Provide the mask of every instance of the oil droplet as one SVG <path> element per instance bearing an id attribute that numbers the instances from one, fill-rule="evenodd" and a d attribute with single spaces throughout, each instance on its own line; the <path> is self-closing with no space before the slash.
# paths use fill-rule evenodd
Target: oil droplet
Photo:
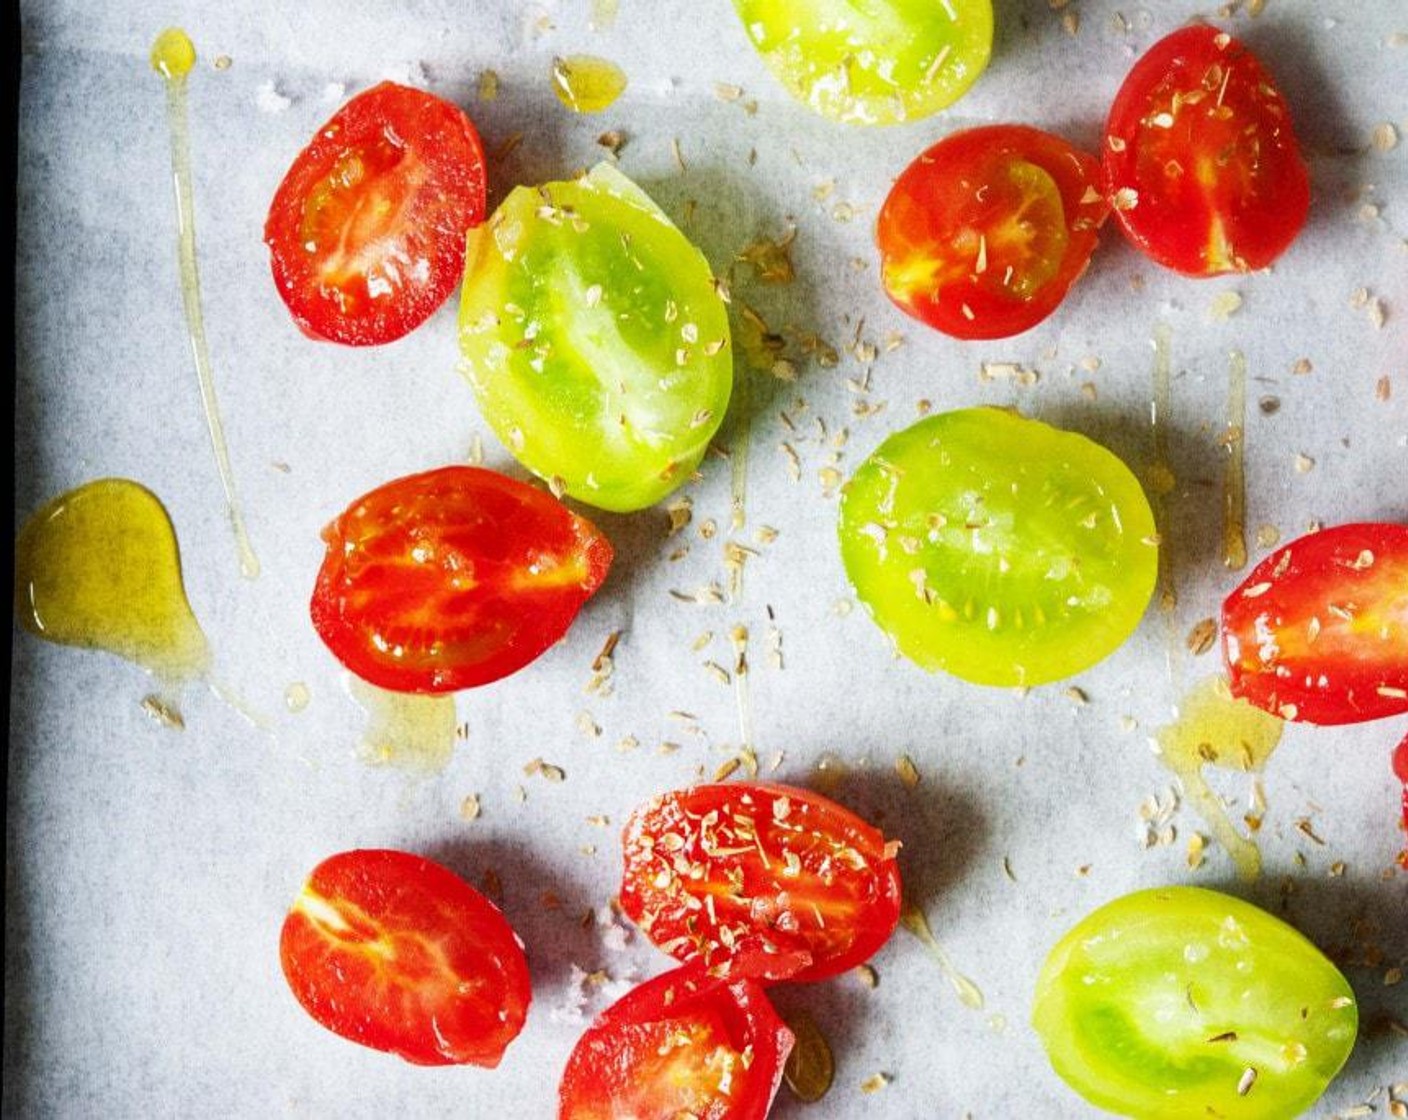
<path id="1" fill-rule="evenodd" d="M 1239 570 L 1247 564 L 1247 549 L 1245 535 L 1245 464 L 1244 460 L 1246 393 L 1246 363 L 1244 355 L 1238 351 L 1232 351 L 1229 356 L 1228 383 L 1224 436 L 1223 441 L 1228 457 L 1223 480 L 1223 563 L 1230 570 Z"/>
<path id="2" fill-rule="evenodd" d="M 288 685 L 285 691 L 284 697 L 286 709 L 291 713 L 296 714 L 306 710 L 311 698 L 311 693 L 307 685 L 301 682 L 295 682 Z"/>
<path id="3" fill-rule="evenodd" d="M 208 643 L 190 608 L 182 582 L 178 542 L 167 512 L 155 495 L 137 483 L 122 479 L 101 479 L 61 495 L 37 511 L 22 528 L 16 540 L 15 617 L 25 629 L 51 642 L 115 653 L 139 665 L 173 686 L 205 674 L 211 661 Z"/>
<path id="4" fill-rule="evenodd" d="M 1158 564 L 1159 600 L 1160 609 L 1166 613 L 1172 612 L 1178 598 L 1172 579 L 1172 544 L 1167 513 L 1167 499 L 1176 486 L 1176 478 L 1169 465 L 1168 436 L 1171 408 L 1171 330 L 1166 324 L 1161 323 L 1156 326 L 1154 337 L 1155 351 L 1150 408 L 1151 461 L 1147 480 L 1150 499 L 1160 540 Z"/>
<path id="5" fill-rule="evenodd" d="M 818 761 L 815 768 L 815 775 L 811 783 L 816 790 L 826 796 L 833 796 L 848 777 L 849 768 L 843 759 L 828 751 Z"/>
<path id="6" fill-rule="evenodd" d="M 987 1024 L 991 1030 L 998 1034 L 1005 1034 L 1008 1025 L 1006 1017 L 998 1012 L 987 1016 Z"/>
<path id="7" fill-rule="evenodd" d="M 195 48 L 188 35 L 181 28 L 169 28 L 162 32 L 153 43 L 150 55 L 150 62 L 153 69 L 165 79 L 183 79 L 194 66 L 196 59 Z"/>
<path id="8" fill-rule="evenodd" d="M 1232 697 L 1225 681 L 1217 676 L 1198 683 L 1184 699 L 1175 722 L 1156 731 L 1155 737 L 1161 759 L 1179 778 L 1188 797 L 1218 841 L 1227 849 L 1241 878 L 1251 881 L 1260 873 L 1261 855 L 1254 841 L 1240 833 L 1233 824 L 1222 801 L 1207 782 L 1202 769 L 1208 765 L 1248 772 L 1261 771 L 1281 740 L 1283 721 L 1244 701 Z"/>
<path id="9" fill-rule="evenodd" d="M 813 1017 L 804 1010 L 796 1010 L 783 1015 L 784 1020 L 793 1033 L 795 1043 L 784 1065 L 783 1076 L 791 1092 L 801 1101 L 811 1103 L 822 1100 L 834 1081 L 834 1058 L 829 1042 Z"/>
<path id="10" fill-rule="evenodd" d="M 901 914 L 901 922 L 905 929 L 923 944 L 933 958 L 963 1004 L 973 1010 L 982 1010 L 985 1002 L 981 991 L 974 982 L 957 970 L 947 952 L 934 936 L 925 916 L 919 908 L 911 903 L 906 902 Z"/>
<path id="11" fill-rule="evenodd" d="M 572 55 L 553 59 L 551 74 L 554 92 L 565 106 L 578 113 L 595 113 L 607 109 L 626 90 L 627 78 L 623 70 L 613 62 L 599 57 L 587 55 Z"/>
<path id="12" fill-rule="evenodd" d="M 456 712 L 453 695 L 428 695 L 388 692 L 349 674 L 347 678 L 347 692 L 366 712 L 369 720 L 358 745 L 359 756 L 371 765 L 389 766 L 416 773 L 429 774 L 442 771 L 451 759 L 456 738 Z"/>
<path id="13" fill-rule="evenodd" d="M 152 67 L 163 77 L 166 89 L 172 172 L 178 223 L 178 258 L 181 290 L 191 352 L 199 384 L 204 412 L 239 556 L 241 574 L 247 579 L 256 579 L 261 569 L 249 539 L 237 494 L 215 390 L 202 309 L 195 237 L 193 193 L 187 110 L 186 77 L 196 61 L 195 48 L 184 31 L 174 28 L 162 32 L 151 49 Z"/>
<path id="14" fill-rule="evenodd" d="M 595 31 L 602 31 L 610 29 L 615 23 L 618 13 L 618 0 L 593 0 L 589 24 L 590 28 Z"/>

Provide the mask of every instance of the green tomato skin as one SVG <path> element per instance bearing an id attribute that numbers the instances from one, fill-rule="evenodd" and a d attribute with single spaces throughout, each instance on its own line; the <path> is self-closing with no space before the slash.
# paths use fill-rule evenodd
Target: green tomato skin
<path id="1" fill-rule="evenodd" d="M 840 532 L 842 559 L 857 595 L 901 652 L 927 670 L 942 670 L 970 682 L 994 686 L 1032 686 L 1072 676 L 1106 657 L 1136 629 L 1157 580 L 1157 540 L 1151 508 L 1134 474 L 1112 453 L 1085 437 L 986 406 L 934 415 L 888 438 L 857 471 L 842 491 Z"/>
<path id="2" fill-rule="evenodd" d="M 747 34 L 772 71 L 795 97 L 826 117 L 847 124 L 890 124 L 922 118 L 947 107 L 963 95 L 987 66 L 994 36 L 991 0 L 733 0 Z"/>
<path id="3" fill-rule="evenodd" d="M 706 260 L 650 198 L 621 173 L 602 163 L 581 179 L 513 190 L 488 222 L 470 234 L 459 321 L 463 368 L 484 415 L 504 444 L 524 466 L 586 504 L 613 511 L 633 511 L 656 503 L 689 478 L 724 418 L 732 388 L 732 356 L 727 313 Z"/>
<path id="4" fill-rule="evenodd" d="M 1167 887 L 1130 894 L 1094 911 L 1068 932 L 1049 954 L 1037 981 L 1033 1022 L 1056 1072 L 1088 1102 L 1116 1114 L 1150 1120 L 1287 1120 L 1302 1113 L 1320 1097 L 1347 1060 L 1357 1034 L 1357 1007 L 1348 981 L 1310 941 L 1281 920 L 1235 897 L 1195 887 Z"/>

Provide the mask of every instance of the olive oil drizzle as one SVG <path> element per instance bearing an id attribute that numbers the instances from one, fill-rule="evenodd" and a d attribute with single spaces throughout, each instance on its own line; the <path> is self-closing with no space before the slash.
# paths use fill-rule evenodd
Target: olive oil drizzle
<path id="1" fill-rule="evenodd" d="M 367 723 L 358 743 L 359 758 L 371 765 L 392 767 L 413 773 L 428 775 L 443 771 L 452 758 L 456 737 L 457 715 L 453 695 L 428 695 L 392 692 L 376 687 L 349 673 L 345 684 L 349 695 L 366 713 Z"/>
<path id="2" fill-rule="evenodd" d="M 1245 459 L 1246 361 L 1243 353 L 1233 350 L 1229 356 L 1227 397 L 1224 438 L 1227 460 L 1224 474 L 1222 499 L 1223 511 L 1223 564 L 1230 570 L 1239 570 L 1247 564 L 1247 549 L 1245 535 Z"/>
<path id="3" fill-rule="evenodd" d="M 590 55 L 572 55 L 553 59 L 551 74 L 553 90 L 563 105 L 577 113 L 594 113 L 603 111 L 616 101 L 628 85 L 627 74 L 616 64 L 606 59 Z"/>
<path id="4" fill-rule="evenodd" d="M 1175 488 L 1176 479 L 1169 464 L 1168 429 L 1171 413 L 1171 332 L 1167 324 L 1159 323 L 1154 332 L 1155 354 L 1152 377 L 1152 395 L 1150 405 L 1150 431 L 1152 447 L 1152 460 L 1147 481 L 1151 503 L 1160 540 L 1158 567 L 1159 607 L 1166 614 L 1172 612 L 1177 602 L 1170 558 L 1171 535 L 1169 530 L 1168 498 Z"/>
<path id="5" fill-rule="evenodd" d="M 152 68 L 164 79 L 172 168 L 178 226 L 178 258 L 183 305 L 193 361 L 199 384 L 203 408 L 239 556 L 241 574 L 248 579 L 257 579 L 261 567 L 250 541 L 238 497 L 214 385 L 203 314 L 196 249 L 186 79 L 196 60 L 196 50 L 185 32 L 175 27 L 163 31 L 153 44 L 150 59 Z"/>
<path id="6" fill-rule="evenodd" d="M 958 971 L 947 952 L 935 937 L 924 913 L 914 904 L 906 902 L 901 912 L 901 923 L 908 932 L 921 942 L 938 965 L 945 978 L 950 984 L 961 1003 L 973 1010 L 982 1010 L 985 1002 L 982 992 L 973 981 Z"/>

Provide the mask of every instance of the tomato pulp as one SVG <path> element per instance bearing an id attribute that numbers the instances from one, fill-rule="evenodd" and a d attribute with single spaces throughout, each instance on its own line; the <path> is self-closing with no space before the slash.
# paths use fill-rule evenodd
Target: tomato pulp
<path id="1" fill-rule="evenodd" d="M 1027 126 L 999 125 L 969 129 L 946 137 L 915 159 L 896 181 L 882 207 L 876 228 L 884 290 L 901 309 L 944 333 L 960 339 L 991 339 L 1011 336 L 1035 326 L 1053 312 L 1088 265 L 1108 208 L 1099 187 L 1098 161 L 1058 137 Z"/>
<path id="2" fill-rule="evenodd" d="M 530 998 L 529 974 L 521 943 L 498 909 L 451 871 L 428 859 L 398 850 L 355 850 L 328 857 L 313 870 L 284 921 L 279 953 L 285 976 L 297 1000 L 318 1023 L 345 1038 L 421 1065 L 471 1064 L 493 1068 L 522 1028 Z"/>
<path id="3" fill-rule="evenodd" d="M 403 692 L 442 693 L 489 683 L 523 668 L 564 635 L 581 608 L 606 578 L 613 556 L 611 545 L 595 526 L 537 488 L 478 467 L 451 466 L 395 480 L 359 498 L 323 531 L 328 549 L 311 600 L 312 623 L 326 645 L 345 667 L 376 686 Z"/>
<path id="4" fill-rule="evenodd" d="M 276 286 L 298 326 L 309 336 L 350 345 L 372 345 L 394 341 L 419 326 L 450 297 L 463 271 L 466 232 L 483 221 L 486 205 L 484 155 L 473 122 L 455 105 L 422 91 L 385 81 L 348 101 L 318 132 L 290 167 L 270 206 L 264 230 Z"/>

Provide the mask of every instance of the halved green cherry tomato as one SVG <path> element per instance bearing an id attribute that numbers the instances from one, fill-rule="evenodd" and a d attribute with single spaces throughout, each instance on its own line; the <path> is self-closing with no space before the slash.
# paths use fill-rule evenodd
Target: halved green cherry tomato
<path id="1" fill-rule="evenodd" d="M 732 357 L 726 309 L 705 259 L 649 197 L 614 168 L 602 163 L 580 179 L 513 190 L 487 224 L 470 237 L 460 316 L 460 337 L 465 369 L 483 413 L 509 451 L 529 469 L 581 501 L 613 511 L 630 511 L 654 504 L 689 478 L 723 419 L 732 387 Z"/>
<path id="2" fill-rule="evenodd" d="M 1288 1120 L 1304 1111 L 1320 1096 L 1344 1064 L 1355 1042 L 1358 1017 L 1354 995 L 1346 979 L 1310 941 L 1284 922 L 1250 904 L 1217 892 L 1189 887 L 1168 887 L 1132 893 L 1094 911 L 1068 932 L 1049 954 L 1037 981 L 1033 1022 L 1056 1072 L 1088 1102 L 1117 1114 L 1151 1120 Z"/>
<path id="3" fill-rule="evenodd" d="M 393 850 L 356 850 L 333 855 L 315 867 L 286 917 L 280 940 L 281 963 L 292 993 L 317 1023 L 350 1040 L 421 1065 L 471 1064 L 493 1068 L 522 1028 L 531 996 L 529 974 L 521 942 L 497 908 L 450 870 L 424 857 Z"/>
<path id="4" fill-rule="evenodd" d="M 789 92 L 822 115 L 841 122 L 856 124 L 887 124 L 922 118 L 947 107 L 963 95 L 988 65 L 993 40 L 993 14 L 990 0 L 733 0 L 751 42 Z"/>
<path id="5" fill-rule="evenodd" d="M 1098 662 L 1120 645 L 1136 627 L 1151 596 L 1157 576 L 1157 540 L 1151 508 L 1135 476 L 1115 455 L 1087 438 L 995 408 L 971 408 L 931 416 L 887 439 L 846 484 L 841 498 L 840 543 L 846 571 L 861 601 L 901 652 L 928 670 L 942 670 L 974 683 L 1003 686 L 1031 686 L 1065 678 Z"/>
<path id="6" fill-rule="evenodd" d="M 1356 723 L 1408 712 L 1408 524 L 1364 523 L 1332 527 L 1295 540 L 1263 559 L 1222 605 L 1222 642 L 1233 694 L 1287 720 L 1324 724 Z"/>
<path id="7" fill-rule="evenodd" d="M 897 179 L 881 210 L 876 229 L 886 293 L 903 311 L 960 340 L 1002 338 L 1028 330 L 1052 313 L 1087 266 L 1108 208 L 1099 188 L 1099 163 L 1058 137 L 1023 125 L 998 125 L 970 129 L 950 135 L 921 154 Z"/>
<path id="8" fill-rule="evenodd" d="M 1269 74 L 1245 45 L 1214 27 L 1194 24 L 1159 40 L 1137 61 L 1115 98 L 1106 127 L 1104 158 L 1107 191 L 1121 226 L 1134 244 L 1160 264 L 1190 276 L 1201 277 L 1266 268 L 1291 244 L 1305 223 L 1310 202 L 1309 181 L 1285 100 Z"/>
<path id="9" fill-rule="evenodd" d="M 601 1014 L 575 1046 L 563 1074 L 559 1091 L 559 1120 L 682 1120 L 764 1120 L 777 1091 L 794 1037 L 772 1007 L 763 989 L 752 981 L 725 981 L 696 966 L 685 966 L 641 984 Z"/>
<path id="10" fill-rule="evenodd" d="M 489 683 L 523 668 L 564 635 L 581 608 L 605 579 L 613 557 L 611 545 L 595 526 L 537 488 L 478 467 L 452 466 L 392 481 L 358 499 L 323 531 L 327 551 L 311 601 L 312 623 L 325 644 L 346 668 L 376 686 L 399 692 L 442 693 Z"/>
<path id="11" fill-rule="evenodd" d="M 447 300 L 461 277 L 467 230 L 482 223 L 486 207 L 484 156 L 475 127 L 457 106 L 423 91 L 385 82 L 351 99 L 322 127 L 290 167 L 271 204 L 264 231 L 277 288 L 299 328 L 313 337 L 351 345 L 381 344 L 398 338 L 420 325 Z"/>
<path id="12" fill-rule="evenodd" d="M 700 786 L 661 795 L 637 811 L 626 825 L 623 841 L 625 867 L 620 895 L 621 907 L 655 945 L 683 962 L 698 961 L 728 976 L 754 979 L 811 981 L 842 973 L 872 956 L 894 932 L 901 912 L 901 884 L 895 856 L 899 845 L 839 805 L 811 791 L 773 784 L 732 783 Z"/>

